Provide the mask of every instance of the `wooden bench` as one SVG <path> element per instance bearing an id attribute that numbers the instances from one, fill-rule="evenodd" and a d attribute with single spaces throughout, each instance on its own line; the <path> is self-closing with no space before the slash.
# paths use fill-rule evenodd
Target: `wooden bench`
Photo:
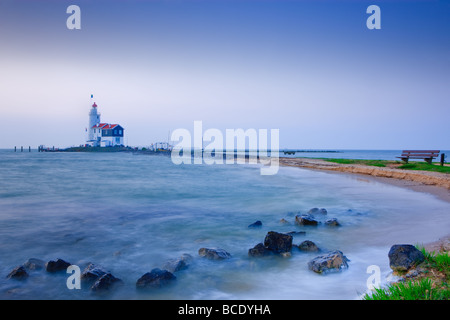
<path id="1" fill-rule="evenodd" d="M 409 158 L 410 159 L 423 159 L 430 164 L 431 164 L 433 159 L 439 156 L 440 150 L 403 150 L 401 156 L 395 158 L 399 158 L 408 163 Z"/>

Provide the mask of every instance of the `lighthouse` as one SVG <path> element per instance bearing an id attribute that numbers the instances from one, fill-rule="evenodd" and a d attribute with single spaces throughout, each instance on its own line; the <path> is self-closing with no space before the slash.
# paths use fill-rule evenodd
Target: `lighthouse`
<path id="1" fill-rule="evenodd" d="M 94 102 L 91 109 L 89 113 L 89 123 L 88 128 L 89 128 L 88 132 L 88 136 L 87 141 L 94 141 L 94 131 L 93 127 L 100 123 L 100 113 L 98 113 L 97 106 L 98 105 Z"/>
<path id="2" fill-rule="evenodd" d="M 100 115 L 97 104 L 94 102 L 90 110 L 89 115 L 89 122 L 87 132 L 87 145 L 95 147 L 102 147 L 123 146 L 124 136 L 124 128 L 118 124 L 100 123 Z"/>

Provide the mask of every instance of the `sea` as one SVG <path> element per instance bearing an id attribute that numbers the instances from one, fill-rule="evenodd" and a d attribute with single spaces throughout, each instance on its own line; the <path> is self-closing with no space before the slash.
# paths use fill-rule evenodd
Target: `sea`
<path id="1" fill-rule="evenodd" d="M 0 153 L 0 299 L 15 299 L 74 300 L 97 299 L 208 300 L 213 299 L 236 300 L 360 300 L 376 278 L 380 287 L 395 279 L 389 266 L 388 251 L 393 244 L 421 245 L 447 235 L 450 229 L 450 204 L 431 195 L 350 175 L 314 171 L 300 168 L 281 167 L 276 175 L 261 175 L 259 165 L 245 164 L 174 164 L 169 156 L 127 153 L 67 152 L 19 152 L 3 149 Z M 48 261 L 60 258 L 83 269 L 90 263 L 101 266 L 123 281 L 122 285 L 105 294 L 96 294 L 82 281 L 80 290 L 67 287 L 68 272 L 50 273 L 43 270 L 31 270 L 26 280 L 7 279 L 7 274 L 31 258 Z M 281 232 L 304 231 L 293 236 L 294 245 L 310 239 L 320 248 L 320 252 L 303 252 L 293 247 L 290 257 L 270 256 L 257 258 L 248 256 L 248 250 L 263 241 L 269 231 Z M 176 282 L 165 287 L 137 291 L 136 282 L 143 274 L 185 254 L 193 257 L 186 269 L 175 272 Z M 317 256 L 333 250 L 340 250 L 349 260 L 347 269 L 320 275 L 308 269 L 308 262 Z M 395 160 L 400 151 L 360 150 L 342 150 L 337 153 L 316 152 L 295 154 L 299 156 Z M 320 220 L 337 218 L 341 227 L 329 227 L 322 223 L 316 227 L 295 225 L 295 215 L 307 213 L 312 208 L 325 208 L 328 215 L 316 217 Z M 224 260 L 208 260 L 198 254 L 199 248 L 220 248 L 230 253 L 231 258 Z M 262 222 L 260 229 L 247 227 L 258 220 Z"/>

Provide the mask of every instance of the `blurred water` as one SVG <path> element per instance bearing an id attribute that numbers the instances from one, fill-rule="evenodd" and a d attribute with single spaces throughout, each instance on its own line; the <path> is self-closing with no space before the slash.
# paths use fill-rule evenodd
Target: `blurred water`
<path id="1" fill-rule="evenodd" d="M 449 204 L 428 195 L 349 176 L 317 172 L 296 168 L 282 168 L 275 176 L 261 176 L 259 167 L 250 165 L 175 165 L 165 156 L 134 155 L 129 153 L 16 153 L 1 149 L 0 154 L 0 299 L 288 299 L 356 299 L 366 290 L 367 270 L 368 265 L 379 265 L 385 278 L 390 272 L 387 255 L 391 244 L 400 243 L 417 244 L 434 240 L 450 231 Z M 26 281 L 7 280 L 5 275 L 29 258 L 38 258 L 46 261 L 61 258 L 82 268 L 91 262 L 101 265 L 123 280 L 125 285 L 106 296 L 99 297 L 90 293 L 88 287 L 70 291 L 66 286 L 67 274 L 48 274 L 43 271 L 34 271 Z M 350 259 L 349 269 L 335 274 L 319 275 L 307 269 L 307 262 L 318 254 L 294 251 L 291 258 L 270 257 L 258 259 L 248 257 L 248 249 L 263 241 L 267 232 L 272 230 L 280 232 L 306 231 L 306 235 L 294 236 L 294 244 L 310 239 L 325 251 L 339 249 Z M 176 284 L 163 289 L 145 292 L 136 292 L 135 283 L 139 277 L 153 268 L 162 266 L 167 259 L 180 257 L 185 252 L 195 257 L 188 269 L 178 272 Z M 327 208 L 327 218 L 335 217 L 342 223 L 342 227 L 334 229 L 322 225 L 316 228 L 299 227 L 294 224 L 295 214 L 307 212 L 312 207 Z M 220 247 L 231 253 L 232 258 L 225 261 L 211 261 L 200 258 L 197 252 L 200 247 Z M 264 226 L 259 229 L 248 229 L 248 225 L 260 219 Z M 280 218 L 288 219 L 289 225 L 280 224 Z"/>

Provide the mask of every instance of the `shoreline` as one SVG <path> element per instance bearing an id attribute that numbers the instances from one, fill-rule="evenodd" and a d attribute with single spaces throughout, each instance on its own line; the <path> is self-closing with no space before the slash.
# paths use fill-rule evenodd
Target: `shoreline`
<path id="1" fill-rule="evenodd" d="M 314 170 L 339 174 L 350 174 L 355 177 L 366 180 L 379 182 L 405 188 L 419 192 L 429 193 L 441 200 L 450 203 L 450 175 L 443 173 L 413 170 L 407 170 L 363 165 L 359 164 L 340 164 L 319 159 L 305 158 L 291 158 L 279 157 L 279 165 L 286 166 L 304 168 Z"/>
<path id="2" fill-rule="evenodd" d="M 318 159 L 302 158 L 289 158 L 281 157 L 278 162 L 282 166 L 286 166 L 304 168 L 317 171 L 348 175 L 367 181 L 373 181 L 409 189 L 417 192 L 428 193 L 443 201 L 450 203 L 450 176 L 441 173 L 420 171 L 410 172 L 400 169 L 387 168 L 359 165 L 333 163 Z M 428 252 L 450 252 L 450 233 L 432 242 L 422 244 Z"/>

